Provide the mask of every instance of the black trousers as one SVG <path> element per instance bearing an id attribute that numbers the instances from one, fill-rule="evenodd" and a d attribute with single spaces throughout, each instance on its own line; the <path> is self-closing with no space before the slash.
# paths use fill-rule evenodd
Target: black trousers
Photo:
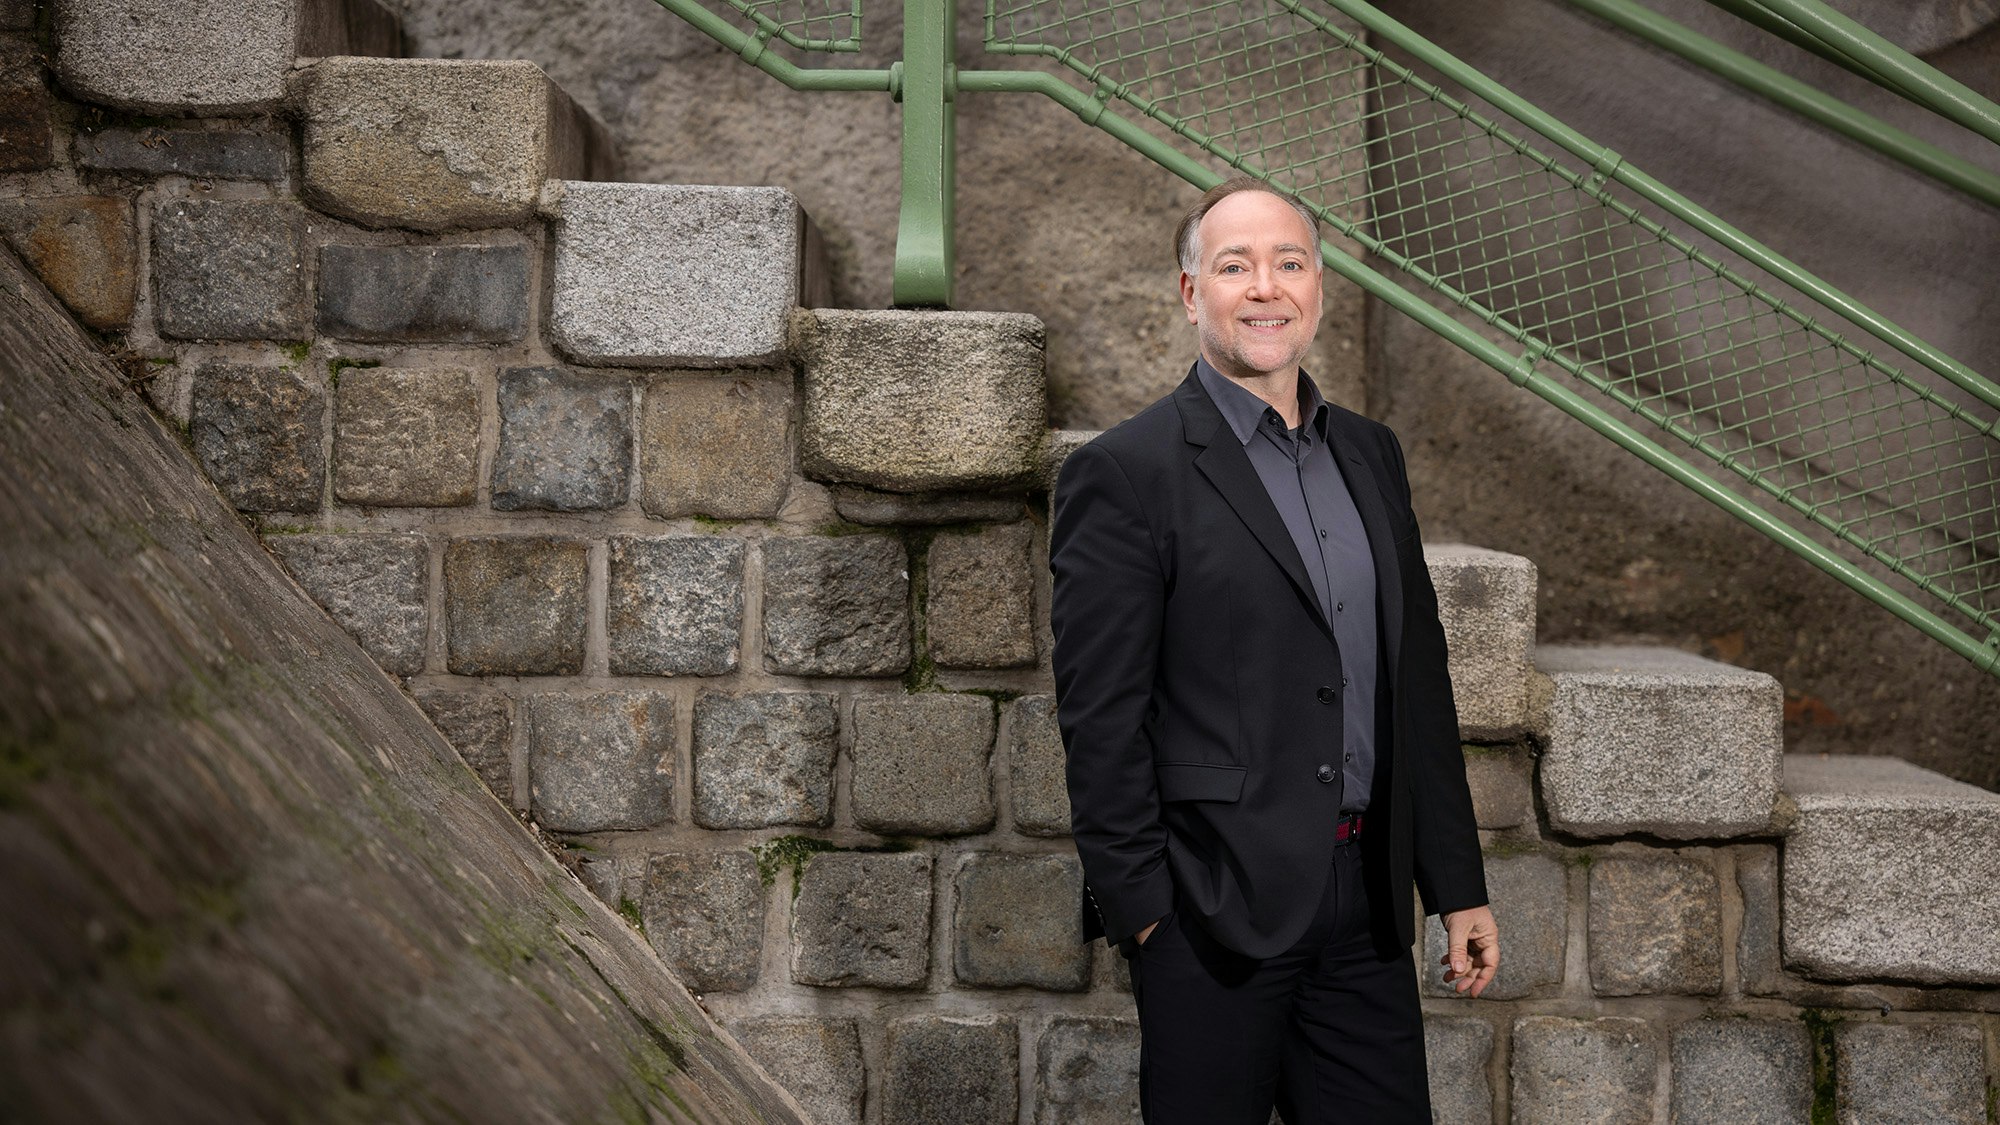
<path id="1" fill-rule="evenodd" d="M 1313 923 L 1295 947 L 1276 957 L 1255 960 L 1222 947 L 1175 912 L 1162 921 L 1142 947 L 1126 946 L 1141 1026 L 1140 1104 L 1145 1125 L 1267 1125 L 1274 1105 L 1288 1125 L 1429 1123 L 1431 1117 L 1422 1025 L 1413 960 L 1406 950 L 1385 958 L 1378 952 L 1369 930 L 1370 907 L 1358 845 L 1337 846 L 1324 895 Z"/>

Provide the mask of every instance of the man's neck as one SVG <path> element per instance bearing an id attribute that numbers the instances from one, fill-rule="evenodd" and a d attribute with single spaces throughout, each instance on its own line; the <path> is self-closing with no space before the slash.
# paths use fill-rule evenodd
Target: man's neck
<path id="1" fill-rule="evenodd" d="M 1215 372 L 1248 390 L 1279 413 L 1287 428 L 1296 430 L 1301 423 L 1301 410 L 1299 400 L 1299 370 L 1295 368 L 1282 372 L 1261 373 L 1257 372 L 1240 373 L 1216 364 L 1204 354 L 1204 358 Z"/>

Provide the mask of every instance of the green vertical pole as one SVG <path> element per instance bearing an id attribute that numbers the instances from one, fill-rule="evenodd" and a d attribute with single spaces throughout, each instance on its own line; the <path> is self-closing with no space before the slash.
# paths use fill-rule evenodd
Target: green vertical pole
<path id="1" fill-rule="evenodd" d="M 954 256 L 953 231 L 955 172 L 954 88 L 955 84 L 955 0 L 905 0 L 904 57 L 900 64 L 903 125 L 901 157 L 901 201 L 891 302 L 898 307 L 948 307 L 952 300 Z"/>

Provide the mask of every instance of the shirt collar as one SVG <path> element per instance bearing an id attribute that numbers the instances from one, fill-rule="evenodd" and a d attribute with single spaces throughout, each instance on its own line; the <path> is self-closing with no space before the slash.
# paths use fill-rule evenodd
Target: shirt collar
<path id="1" fill-rule="evenodd" d="M 1196 372 L 1204 388 L 1241 444 L 1247 446 L 1268 414 L 1276 414 L 1272 408 L 1252 392 L 1217 371 L 1203 358 L 1197 358 Z M 1302 369 L 1299 374 L 1299 394 L 1303 418 L 1312 431 L 1323 438 L 1326 402 L 1312 379 Z"/>

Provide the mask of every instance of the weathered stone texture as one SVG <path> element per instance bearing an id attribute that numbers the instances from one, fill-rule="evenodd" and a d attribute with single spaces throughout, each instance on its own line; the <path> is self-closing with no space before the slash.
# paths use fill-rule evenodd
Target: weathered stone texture
<path id="1" fill-rule="evenodd" d="M 1912 1025 L 1842 1023 L 1835 1032 L 1837 1114 L 1842 1125 L 1982 1125 L 1989 1120 L 1986 1107 L 1987 1082 L 1984 1038 L 1978 1026 L 1967 1022 Z"/>
<path id="2" fill-rule="evenodd" d="M 1013 1019 L 996 1016 L 975 1017 L 919 1016 L 893 1021 L 888 1032 L 888 1066 L 884 1081 L 883 1125 L 1015 1125 L 1018 1113 L 1018 1028 Z"/>
<path id="3" fill-rule="evenodd" d="M 765 656 L 769 670 L 783 674 L 869 676 L 900 674 L 908 665 L 911 653 L 907 555 L 902 542 L 878 535 L 835 537 L 773 538 L 763 543 Z"/>
<path id="4" fill-rule="evenodd" d="M 928 525 L 1007 522 L 1020 519 L 1025 513 L 1025 500 L 1019 495 L 995 495 L 987 493 L 936 493 L 909 495 L 885 492 L 851 485 L 836 485 L 831 490 L 836 510 L 843 519 L 863 525 Z"/>
<path id="5" fill-rule="evenodd" d="M 675 378 L 654 383 L 646 389 L 640 424 L 641 504 L 649 514 L 665 518 L 699 515 L 722 519 L 758 519 L 776 516 L 788 493 L 793 461 L 790 444 L 793 382 L 788 374 L 746 372 L 728 377 Z"/>
<path id="6" fill-rule="evenodd" d="M 1749 995 L 1775 995 L 1784 987 L 1779 911 L 1780 893 L 1777 849 L 1767 846 L 1737 852 L 1736 874 L 1743 910 L 1738 936 L 1736 968 L 1740 988 Z"/>
<path id="7" fill-rule="evenodd" d="M 526 329 L 529 302 L 527 247 L 518 243 L 495 244 L 378 246 L 330 245 L 320 250 L 318 326 L 321 334 L 335 339 L 387 343 L 505 343 L 521 339 Z"/>
<path id="8" fill-rule="evenodd" d="M 499 380 L 500 439 L 492 470 L 492 504 L 498 510 L 542 509 L 572 511 L 615 507 L 625 502 L 631 469 L 631 388 L 624 379 L 584 375 L 553 367 L 525 367 L 503 370 Z"/>
<path id="9" fill-rule="evenodd" d="M 676 852 L 653 855 L 647 863 L 641 911 L 647 937 L 688 988 L 696 992 L 745 990 L 757 981 L 764 926 L 764 898 L 754 859 L 744 850 L 712 852 Z"/>
<path id="10" fill-rule="evenodd" d="M 1473 800 L 1476 823 L 1480 829 L 1501 830 L 1531 824 L 1535 821 L 1532 774 L 1533 768 L 1525 749 L 1517 747 L 1482 747 L 1466 746 L 1464 754 L 1466 776 Z"/>
<path id="11" fill-rule="evenodd" d="M 667 820 L 671 812 L 675 734 L 673 701 L 661 693 L 640 691 L 577 695 L 543 694 L 527 699 L 528 756 L 532 813 L 542 826 L 555 831 L 584 832 L 652 827 Z"/>
<path id="12" fill-rule="evenodd" d="M 122 197 L 81 195 L 0 201 L 0 226 L 4 226 L 8 242 L 59 298 L 87 324 L 101 330 L 124 330 L 132 318 L 137 288 L 137 250 L 132 203 Z M 5 162 L 7 127 L 0 124 L 0 164 Z"/>
<path id="13" fill-rule="evenodd" d="M 927 639 L 933 660 L 940 666 L 958 668 L 1008 668 L 1034 663 L 1033 583 L 1029 568 L 1030 529 L 1023 522 L 985 528 L 975 532 L 947 532 L 933 540 L 928 555 Z"/>
<path id="14" fill-rule="evenodd" d="M 1052 695 L 1025 696 L 1014 702 L 1010 722 L 1009 788 L 1015 830 L 1029 836 L 1065 836 L 1071 832 L 1071 814 L 1066 783 L 1066 756 L 1056 716 L 1055 699 Z"/>
<path id="15" fill-rule="evenodd" d="M 1430 1016 L 1424 1020 L 1425 1048 L 1434 1125 L 1493 1125 L 1493 1090 L 1488 1077 L 1488 1064 L 1492 1056 L 1494 1035 L 1492 1024 L 1483 1019 Z"/>
<path id="16" fill-rule="evenodd" d="M 749 1054 L 797 1099 L 816 1125 L 862 1125 L 865 1088 L 862 1049 L 855 1020 L 839 1018 L 774 1016 L 745 1019 L 732 1023 L 728 1029 Z"/>
<path id="17" fill-rule="evenodd" d="M 813 856 L 803 866 L 793 907 L 791 976 L 798 983 L 821 986 L 921 987 L 928 975 L 932 889 L 932 857 L 921 853 L 883 854 L 835 852 Z"/>
<path id="18" fill-rule="evenodd" d="M 853 815 L 857 826 L 882 834 L 957 835 L 985 831 L 996 821 L 988 767 L 994 732 L 993 703 L 981 696 L 927 693 L 914 695 L 873 695 L 857 699 L 854 706 L 853 769 Z"/>
<path id="19" fill-rule="evenodd" d="M 275 181 L 284 177 L 289 161 L 289 136 L 276 132 L 149 127 L 113 128 L 78 135 L 74 144 L 78 165 L 94 170 L 155 176 L 176 175 L 200 179 Z"/>
<path id="20" fill-rule="evenodd" d="M 1105 1017 L 1058 1017 L 1040 1036 L 1037 1052 L 1035 1125 L 1137 1125 L 1140 1038 L 1137 1020 Z"/>
<path id="21" fill-rule="evenodd" d="M 471 504 L 476 494 L 480 409 L 478 390 L 471 373 L 461 368 L 346 368 L 335 389 L 334 489 L 336 497 L 347 503 L 371 506 L 461 506 Z"/>
<path id="22" fill-rule="evenodd" d="M 1530 560 L 1519 556 L 1460 544 L 1425 544 L 1423 549 L 1436 592 L 1448 646 L 1450 673 L 1461 732 L 1466 738 L 1502 738 L 1516 735 L 1527 726 L 1528 681 L 1532 673 L 1538 571 Z"/>
<path id="23" fill-rule="evenodd" d="M 128 109 L 222 114 L 274 108 L 284 95 L 284 79 L 297 53 L 298 5 L 290 0 L 259 0 L 249 3 L 218 0 L 64 0 L 56 5 L 57 71 L 67 89 L 87 100 Z"/>
<path id="24" fill-rule="evenodd" d="M 1625 996 L 1655 993 L 1714 994 L 1721 990 L 1721 904 L 1719 880 L 1709 865 L 1682 857 L 1639 858 L 1606 855 L 1593 862 L 1589 874 L 1588 945 L 1592 986 L 1599 996 Z"/>
<path id="25" fill-rule="evenodd" d="M 416 536 L 357 534 L 294 534 L 268 536 L 266 543 L 306 591 L 338 622 L 385 671 L 395 675 L 413 675 L 423 669 L 428 622 L 427 601 L 430 556 L 428 543 Z"/>
<path id="26" fill-rule="evenodd" d="M 1516 1000 L 1552 989 L 1562 982 L 1567 947 L 1568 925 L 1567 871 L 1562 863 L 1542 854 L 1486 857 L 1485 875 L 1495 917 L 1503 936 L 1503 959 L 1498 971 L 1481 996 L 1488 1000 Z M 1446 935 L 1438 918 L 1433 915 L 1426 924 L 1424 955 L 1421 968 L 1426 991 L 1433 996 L 1458 996 L 1441 979 L 1440 959 L 1447 953 Z"/>
<path id="27" fill-rule="evenodd" d="M 1804 1025 L 1790 1021 L 1703 1019 L 1683 1024 L 1674 1031 L 1671 1042 L 1672 1118 L 1676 1123 L 1727 1122 L 1737 1125 L 1794 1125 L 1811 1120 L 1813 1093 L 1812 1047 Z"/>
<path id="28" fill-rule="evenodd" d="M 248 511 L 310 512 L 320 509 L 324 484 L 323 444 L 325 396 L 319 388 L 290 367 L 260 367 L 211 362 L 197 369 L 193 377 L 189 435 L 196 455 L 212 481 L 237 508 Z"/>
<path id="29" fill-rule="evenodd" d="M 813 692 L 772 692 L 738 695 L 703 692 L 695 704 L 693 735 L 693 817 L 705 828 L 755 828 L 781 824 L 822 825 L 830 822 L 837 725 L 837 700 L 832 694 Z"/>
<path id="30" fill-rule="evenodd" d="M 815 310 L 800 320 L 804 390 L 801 459 L 805 472 L 817 478 L 907 493 L 1031 484 L 1037 478 L 1046 424 L 1041 322 L 1030 316 L 998 313 Z"/>
<path id="31" fill-rule="evenodd" d="M 1084 887 L 1080 864 L 1071 856 L 984 854 L 970 856 L 956 874 L 953 925 L 955 974 L 961 983 L 978 987 L 1032 987 L 1052 991 L 1081 991 L 1088 986 L 1092 948 L 1084 942 L 1077 908 Z"/>
<path id="32" fill-rule="evenodd" d="M 1656 1049 L 1645 1021 L 1625 1018 L 1574 1019 L 1559 1017 L 1533 1016 L 1517 1019 L 1513 1025 L 1512 1084 L 1512 1113 L 1515 1121 L 1581 1123 L 1596 1125 L 1650 1125 L 1657 1064 Z"/>
<path id="33" fill-rule="evenodd" d="M 161 335 L 186 339 L 242 340 L 247 339 L 296 340 L 310 336 L 312 321 L 304 259 L 304 240 L 311 222 L 307 210 L 287 201 L 163 200 L 154 208 L 152 270 L 157 321 Z"/>
<path id="34" fill-rule="evenodd" d="M 585 636 L 587 549 L 582 542 L 552 537 L 489 537 L 455 539 L 447 545 L 443 562 L 449 669 L 461 675 L 575 675 L 582 670 Z"/>
<path id="35" fill-rule="evenodd" d="M 689 535 L 657 537 L 613 537 L 610 542 L 607 604 L 610 668 L 617 675 L 719 675 L 737 668 L 743 609 L 744 542 L 719 536 Z"/>
<path id="36" fill-rule="evenodd" d="M 430 719 L 499 800 L 510 807 L 515 804 L 514 772 L 512 755 L 513 703 L 507 697 L 489 692 L 442 689 L 417 689 L 412 693 Z"/>
<path id="37" fill-rule="evenodd" d="M 53 161 L 54 146 L 50 112 L 54 99 L 45 82 L 41 67 L 31 53 L 24 50 L 0 49 L 0 172 L 27 172 L 48 168 Z"/>

